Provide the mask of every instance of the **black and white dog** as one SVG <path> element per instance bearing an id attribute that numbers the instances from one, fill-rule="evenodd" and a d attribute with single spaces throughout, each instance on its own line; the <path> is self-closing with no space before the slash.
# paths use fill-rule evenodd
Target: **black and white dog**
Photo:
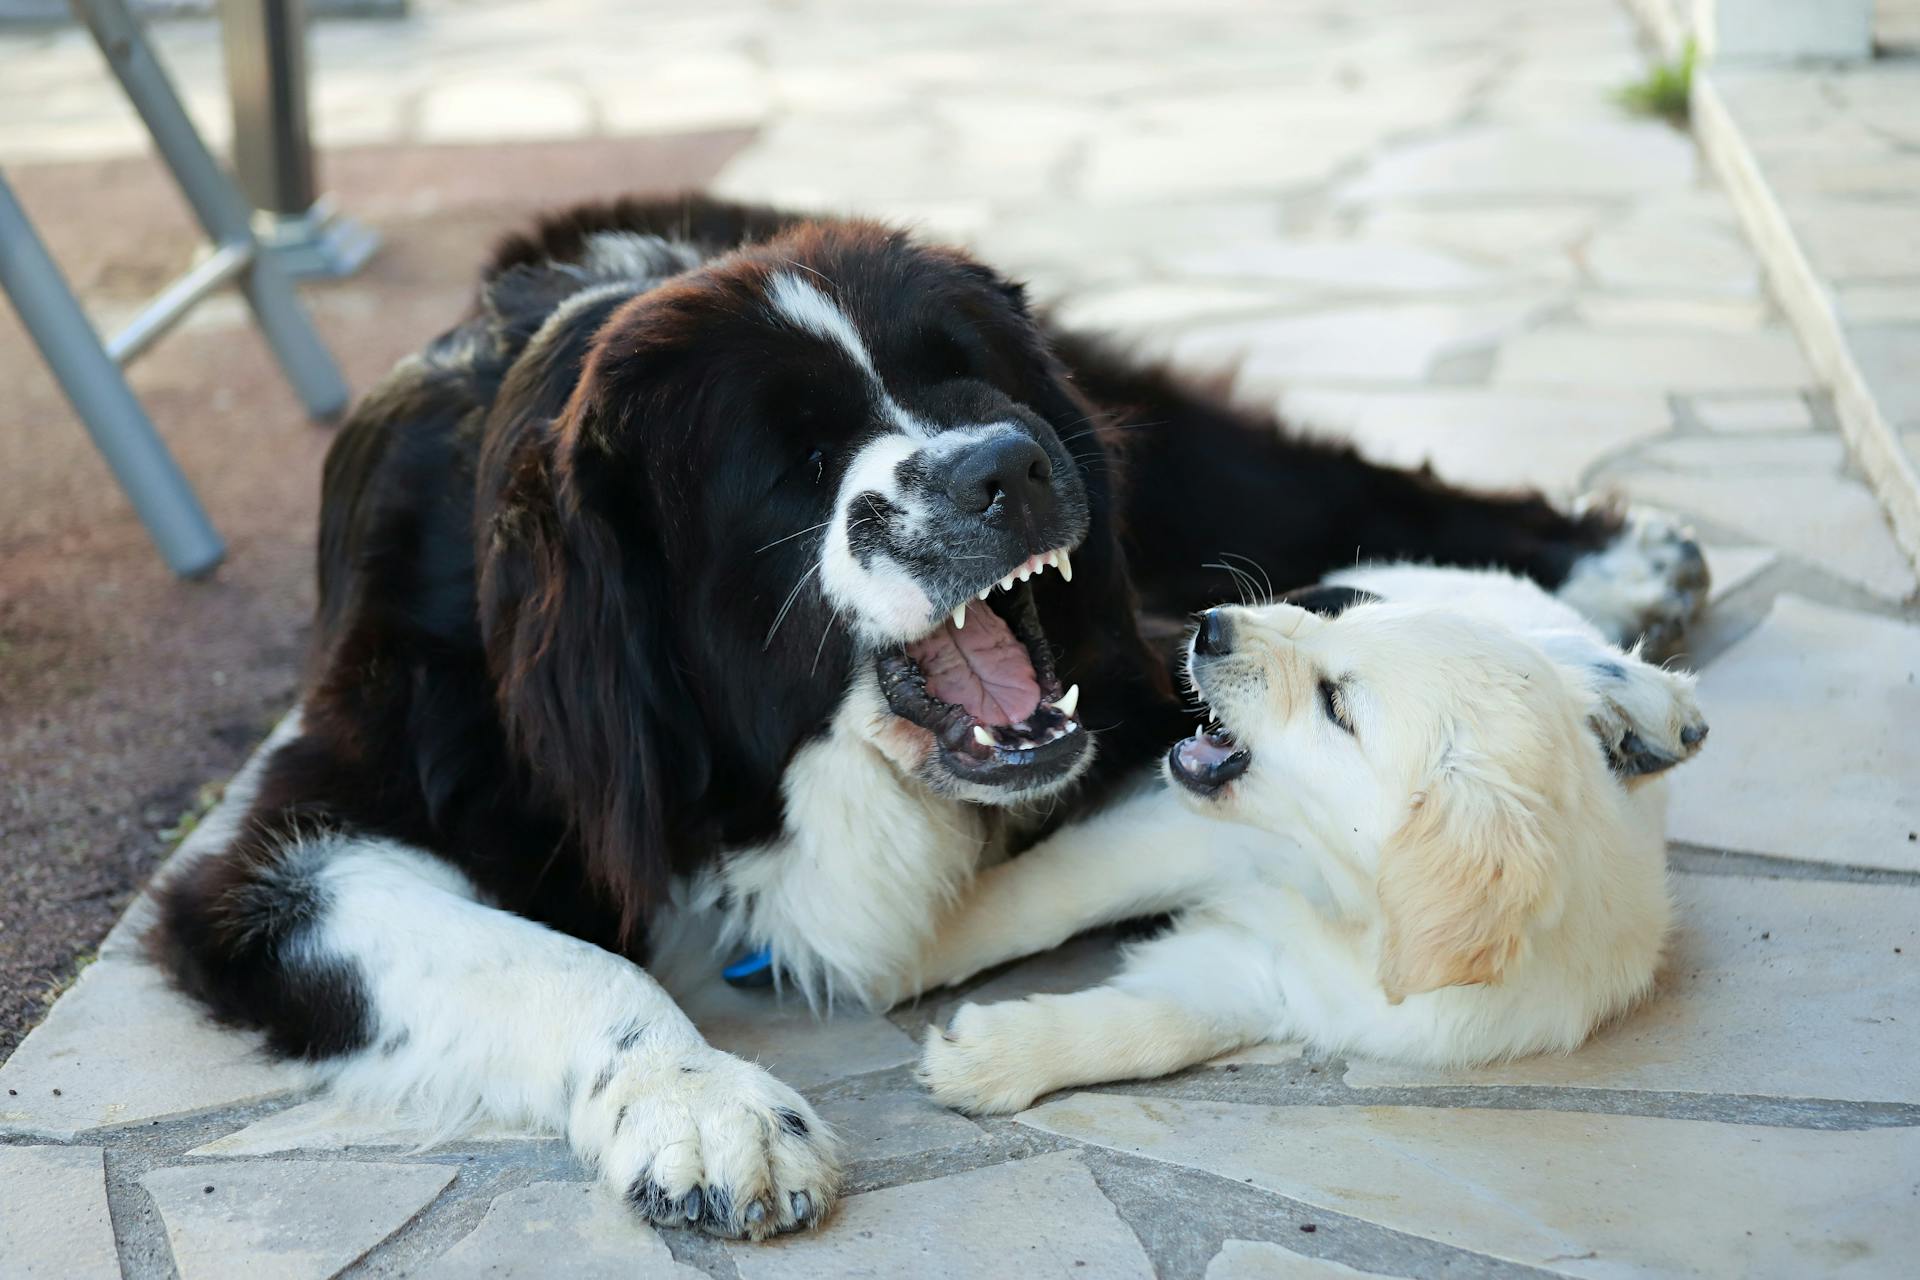
<path id="1" fill-rule="evenodd" d="M 479 1113 L 556 1128 L 649 1218 L 754 1238 L 818 1221 L 837 1192 L 833 1141 L 803 1098 L 758 1067 L 712 1049 L 643 968 L 650 925 L 669 909 L 705 909 L 721 942 L 770 949 L 780 972 L 807 992 L 886 1003 L 919 989 L 931 936 L 981 868 L 1092 809 L 1160 757 L 1190 724 L 1140 616 L 1180 617 L 1234 594 L 1221 562 L 1240 556 L 1284 584 L 1360 558 L 1502 565 L 1553 587 L 1617 639 L 1684 626 L 1705 583 L 1698 550 L 1674 527 L 1598 509 L 1566 516 L 1535 497 L 1477 497 L 1297 440 L 1158 374 L 1129 367 L 1035 322 L 1018 287 L 968 257 L 862 221 L 821 221 L 695 199 L 577 209 L 501 247 L 474 316 L 401 365 L 360 405 L 327 459 L 321 531 L 319 647 L 297 734 L 271 757 L 237 838 L 163 884 L 153 951 L 186 991 L 361 1102 L 450 1124 Z"/>

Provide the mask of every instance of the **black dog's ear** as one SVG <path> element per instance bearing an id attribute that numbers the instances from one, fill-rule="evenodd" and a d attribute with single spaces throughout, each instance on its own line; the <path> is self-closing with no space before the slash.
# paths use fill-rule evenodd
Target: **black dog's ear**
<path id="1" fill-rule="evenodd" d="M 482 545 L 479 604 L 492 674 L 511 741 L 543 790 L 560 806 L 595 880 L 620 907 L 623 937 L 631 937 L 650 909 L 664 903 L 680 813 L 705 787 L 707 740 L 671 657 L 666 625 L 665 572 L 640 495 L 609 492 L 611 461 L 592 448 L 561 456 L 570 434 L 543 423 L 529 423 L 504 448 L 491 477 L 496 498 Z M 618 528 L 605 516 L 617 500 Z"/>
<path id="2" fill-rule="evenodd" d="M 1321 584 L 1290 590 L 1279 597 L 1280 602 L 1287 603 L 1324 617 L 1334 617 L 1357 604 L 1376 602 L 1382 598 L 1377 594 L 1355 587 Z"/>

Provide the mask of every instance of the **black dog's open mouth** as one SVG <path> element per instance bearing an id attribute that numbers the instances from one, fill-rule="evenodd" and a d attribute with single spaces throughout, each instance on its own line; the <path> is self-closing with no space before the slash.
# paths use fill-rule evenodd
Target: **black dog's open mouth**
<path id="1" fill-rule="evenodd" d="M 1238 743 L 1227 729 L 1216 724 L 1174 744 L 1168 755 L 1168 767 L 1172 777 L 1195 794 L 1205 797 L 1214 796 L 1228 783 L 1245 773 L 1252 759 L 1252 752 Z"/>
<path id="2" fill-rule="evenodd" d="M 1070 582 L 1072 565 L 1065 552 L 1052 552 L 1029 559 L 961 605 L 932 632 L 878 657 L 877 668 L 882 691 L 893 713 L 933 734 L 945 767 L 962 779 L 993 786 L 1034 787 L 1070 771 L 1090 740 L 1077 717 L 1079 686 L 1062 691 L 1028 578 L 1054 567 Z"/>

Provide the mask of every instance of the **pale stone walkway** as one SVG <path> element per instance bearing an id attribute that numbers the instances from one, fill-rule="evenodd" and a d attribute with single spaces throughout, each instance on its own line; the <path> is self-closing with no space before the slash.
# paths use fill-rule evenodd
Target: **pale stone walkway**
<path id="1" fill-rule="evenodd" d="M 959 998 L 826 1022 L 707 981 L 687 998 L 716 1043 L 760 1057 L 809 1094 L 851 1140 L 853 1194 L 819 1234 L 757 1247 L 647 1230 L 623 1216 L 552 1138 L 487 1132 L 420 1153 L 375 1117 L 335 1116 L 241 1038 L 208 1029 L 137 960 L 126 924 L 0 1074 L 0 1276 L 438 1275 L 1005 1276 L 1697 1275 L 1906 1275 L 1920 1243 L 1920 620 L 1913 569 L 1893 544 L 1724 199 L 1681 134 L 1620 115 L 1608 92 L 1643 68 L 1630 19 L 1606 0 L 1350 3 L 818 3 L 718 7 L 430 5 L 406 27 L 340 23 L 318 36 L 321 130 L 339 140 L 576 135 L 747 121 L 763 131 L 720 178 L 725 193 L 912 218 L 1026 275 L 1070 320 L 1120 332 L 1188 367 L 1232 370 L 1236 390 L 1387 457 L 1472 483 L 1614 488 L 1696 518 L 1717 579 L 1711 615 L 1692 645 L 1714 738 L 1677 776 L 1672 834 L 1680 924 L 1658 998 L 1575 1055 L 1450 1076 L 1266 1047 L 1168 1080 L 1058 1096 L 1017 1118 L 977 1123 L 930 1106 L 910 1080 L 915 1035 Z M 0 42 L 0 162 L 116 145 L 68 43 Z M 986 980 L 973 995 L 1079 986 L 1110 963 L 1107 943 L 1086 941 Z M 181 66 L 214 66 L 203 28 L 164 38 Z M 21 104 L 62 111 L 58 132 L 22 124 Z M 182 855 L 219 837 L 217 814 Z"/>

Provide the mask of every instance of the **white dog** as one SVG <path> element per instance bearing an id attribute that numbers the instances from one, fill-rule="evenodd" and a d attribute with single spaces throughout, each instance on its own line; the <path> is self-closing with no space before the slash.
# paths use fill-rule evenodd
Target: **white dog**
<path id="1" fill-rule="evenodd" d="M 929 987 L 1050 946 L 1094 925 L 1159 911 L 1179 912 L 1172 930 L 1126 952 L 1122 970 L 1106 984 L 1079 993 L 965 1007 L 926 1040 L 922 1075 L 938 1100 L 974 1113 L 1013 1112 L 1058 1087 L 1164 1074 L 1263 1039 L 1304 1039 L 1320 1049 L 1438 1065 L 1463 1065 L 1573 1048 L 1649 990 L 1668 927 L 1663 782 L 1647 778 L 1692 754 L 1706 735 L 1685 674 L 1664 671 L 1610 645 L 1573 611 L 1530 583 L 1499 573 L 1395 566 L 1352 571 L 1333 580 L 1349 608 L 1328 618 L 1286 602 L 1205 614 L 1188 651 L 1190 680 L 1219 723 L 1176 745 L 1166 760 L 1172 787 L 1154 787 L 989 872 L 941 930 L 921 976 Z"/>

